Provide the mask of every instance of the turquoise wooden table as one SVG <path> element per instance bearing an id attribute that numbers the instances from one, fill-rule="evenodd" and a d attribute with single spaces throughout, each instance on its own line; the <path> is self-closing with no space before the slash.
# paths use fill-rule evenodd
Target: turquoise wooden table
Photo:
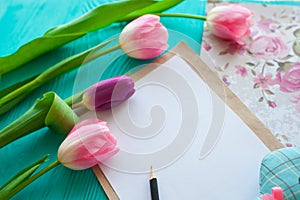
<path id="1" fill-rule="evenodd" d="M 42 0 L 38 1 L 32 0 L 10 0 L 1 2 L 0 11 L 0 57 L 13 53 L 22 45 L 31 40 L 40 36 L 46 31 L 52 27 L 65 23 L 104 3 L 112 1 L 106 0 Z M 80 171 L 72 171 L 62 166 L 58 166 L 40 178 L 18 194 L 12 199 L 29 199 L 33 200 L 38 199 L 96 199 L 101 200 L 107 198 L 91 169 Z M 56 156 L 57 150 L 64 137 L 64 136 L 53 134 L 46 127 L 5 147 L 0 150 L 0 186 L 18 171 L 36 160 L 49 152 L 51 155 L 46 165 L 57 158 Z M 27 64 L 23 67 L 13 72 L 2 76 L 0 82 L 0 90 L 12 84 L 29 77 L 48 68 L 50 66 L 65 58 L 87 49 L 120 32 L 126 23 L 116 23 L 104 29 L 86 35 L 85 37 L 81 38 L 43 56 Z M 34 101 L 48 91 L 54 91 L 63 98 L 69 97 L 73 93 L 74 81 L 76 76 L 77 70 L 75 70 L 54 80 L 35 91 L 8 113 L 0 117 L 0 130 L 22 114 L 33 105 Z M 171 30 L 185 35 L 184 38 L 176 36 L 170 38 L 170 49 L 180 40 L 186 38 L 195 42 L 194 50 L 199 52 L 202 33 L 203 22 L 191 19 L 171 18 L 165 18 L 161 20 L 167 28 Z M 168 12 L 200 14 L 204 16 L 206 2 L 197 0 L 188 0 L 169 10 Z M 116 75 L 125 73 L 131 68 L 143 62 L 127 58 L 122 60 L 118 61 L 117 66 L 105 73 L 105 77 L 111 77 Z"/>
<path id="2" fill-rule="evenodd" d="M 0 11 L 0 57 L 15 52 L 20 46 L 41 35 L 50 28 L 69 21 L 85 13 L 98 5 L 111 1 L 107 0 L 42 0 L 38 1 L 32 0 L 10 0 L 1 2 Z M 62 166 L 58 166 L 26 188 L 14 197 L 14 199 L 29 199 L 33 200 L 38 199 L 96 199 L 101 200 L 107 198 L 94 175 L 91 169 L 80 171 L 72 171 Z M 50 132 L 46 127 L 7 146 L 0 150 L 0 186 L 17 172 L 45 154 L 50 153 L 51 155 L 47 164 L 56 159 L 56 153 L 58 148 L 64 137 Z M 50 66 L 65 58 L 87 49 L 103 41 L 107 38 L 119 33 L 126 23 L 116 23 L 104 29 L 88 34 L 81 38 L 43 56 L 27 64 L 23 67 L 11 73 L 4 75 L 0 80 L 0 90 L 14 83 L 32 76 L 46 69 Z M 34 101 L 48 91 L 54 91 L 63 98 L 65 98 L 73 94 L 74 82 L 76 75 L 77 69 L 67 74 L 57 78 L 34 92 L 8 113 L 0 117 L 0 130 L 22 114 L 33 105 Z M 196 52 L 199 52 L 203 27 L 203 22 L 194 19 L 170 18 L 163 18 L 161 22 L 172 32 L 170 35 L 170 48 L 177 44 L 181 39 L 186 40 Z M 166 12 L 179 13 L 188 13 L 201 15 L 205 14 L 206 1 L 198 0 L 187 0 Z M 123 74 L 132 68 L 144 62 L 126 58 L 127 59 L 118 60 L 114 67 L 107 71 L 102 78 Z M 282 1 L 275 3 L 293 4 L 293 2 Z"/>

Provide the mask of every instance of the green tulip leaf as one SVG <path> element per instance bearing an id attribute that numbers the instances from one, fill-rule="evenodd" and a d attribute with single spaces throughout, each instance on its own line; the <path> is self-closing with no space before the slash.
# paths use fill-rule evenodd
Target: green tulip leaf
<path id="1" fill-rule="evenodd" d="M 120 1 L 103 5 L 100 6 L 94 9 L 80 17 L 68 23 L 51 29 L 45 33 L 42 37 L 35 39 L 19 48 L 16 52 L 10 55 L 0 58 L 0 76 L 19 67 L 24 64 L 45 53 L 55 49 L 59 47 L 88 33 L 104 27 L 113 23 L 132 12 L 150 5 L 157 2 L 153 0 L 128 0 L 126 1 Z"/>
<path id="2" fill-rule="evenodd" d="M 47 154 L 37 161 L 25 168 L 19 172 L 13 177 L 3 185 L 0 188 L 0 199 L 9 199 L 15 188 L 16 188 L 20 185 L 26 180 L 30 178 L 35 171 L 44 163 L 49 156 L 49 154 Z"/>
<path id="3" fill-rule="evenodd" d="M 36 77 L 33 77 L 28 79 L 15 84 L 6 88 L 1 91 L 0 92 L 0 99 L 17 89 L 31 81 Z M 0 116 L 11 109 L 12 108 L 18 103 L 23 100 L 26 96 L 27 95 L 22 95 L 19 97 L 14 99 L 8 103 L 2 106 L 0 106 Z"/>
<path id="4" fill-rule="evenodd" d="M 153 13 L 153 14 L 161 12 L 174 6 L 182 2 L 184 0 L 163 0 L 165 1 L 161 1 L 146 7 L 138 10 L 129 14 L 130 15 L 125 16 L 121 21 L 126 21 L 134 19 L 142 15 L 149 13 Z"/>
<path id="5" fill-rule="evenodd" d="M 140 1 L 132 0 L 128 0 L 126 1 L 122 1 L 103 5 L 98 7 L 78 18 L 66 24 L 53 28 L 46 32 L 44 36 L 67 35 L 77 33 L 83 33 L 83 34 L 97 30 L 111 24 L 112 23 L 117 21 L 121 18 L 134 11 L 145 7 L 157 2 L 153 0 L 138 0 Z"/>
<path id="6" fill-rule="evenodd" d="M 72 109 L 57 95 L 53 92 L 48 92 L 50 93 L 46 93 L 42 99 L 38 99 L 32 107 L 25 113 L 13 122 L 6 127 L 0 131 L 0 148 L 1 148 L 17 139 L 22 137 L 26 135 L 43 127 L 48 126 L 50 130 L 56 133 L 63 134 L 68 134 L 73 127 L 79 120 L 79 119 Z"/>
<path id="7" fill-rule="evenodd" d="M 15 90 L 19 88 L 23 85 L 33 80 L 36 76 L 34 77 L 32 77 L 25 80 L 17 83 L 6 88 L 0 91 L 0 98 L 4 97 L 5 96 Z"/>
<path id="8" fill-rule="evenodd" d="M 293 44 L 293 50 L 296 55 L 300 57 L 300 41 L 295 41 Z"/>
<path id="9" fill-rule="evenodd" d="M 14 98 L 10 101 L 4 104 L 2 104 L 0 103 L 0 116 L 7 112 L 11 109 L 17 104 L 23 100 L 27 95 L 25 94 L 21 95 L 18 95 L 20 96 Z M 1 102 L 2 97 L 1 96 L 0 100 Z"/>
<path id="10" fill-rule="evenodd" d="M 67 43 L 84 35 L 85 34 L 75 34 L 71 35 L 65 35 L 53 37 L 49 37 L 45 36 L 35 39 L 26 44 L 22 46 L 14 53 L 10 55 L 4 57 L 0 57 L 0 76 L 17 68 L 24 64 L 45 53 L 55 49 Z"/>
<path id="11" fill-rule="evenodd" d="M 51 106 L 50 106 L 47 114 L 45 120 L 45 125 L 51 130 L 56 133 L 61 134 L 68 134 L 70 131 L 79 120 L 77 116 L 69 106 L 60 98 L 55 94 L 55 93 L 52 92 L 45 94 L 44 97 L 45 98 L 53 99 Z"/>
<path id="12" fill-rule="evenodd" d="M 21 101 L 34 90 L 51 80 L 78 67 L 80 67 L 82 63 L 86 63 L 98 57 L 93 55 L 94 51 L 98 50 L 110 43 L 115 39 L 110 39 L 83 52 L 70 57 L 65 59 L 51 67 L 33 79 L 30 79 L 23 82 L 25 84 L 18 84 L 4 90 L 0 92 L 0 116 L 8 111 Z M 108 51 L 103 51 L 105 54 Z M 102 55 L 99 52 L 98 55 Z M 86 60 L 87 57 L 90 60 Z"/>

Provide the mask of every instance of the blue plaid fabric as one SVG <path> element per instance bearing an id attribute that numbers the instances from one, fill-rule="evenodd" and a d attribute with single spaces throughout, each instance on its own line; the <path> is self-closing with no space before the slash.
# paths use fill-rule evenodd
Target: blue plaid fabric
<path id="1" fill-rule="evenodd" d="M 284 200 L 300 200 L 300 185 L 299 181 L 300 173 L 300 148 L 294 147 L 292 148 L 285 148 L 272 152 L 266 156 L 264 158 L 261 165 L 260 176 L 260 190 L 262 194 L 266 194 L 271 193 L 272 187 L 278 186 L 282 188 L 284 192 Z"/>

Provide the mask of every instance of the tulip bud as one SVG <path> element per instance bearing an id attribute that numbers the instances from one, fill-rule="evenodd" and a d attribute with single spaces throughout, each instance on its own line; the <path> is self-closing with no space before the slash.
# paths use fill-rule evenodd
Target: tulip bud
<path id="1" fill-rule="evenodd" d="M 65 166 L 71 169 L 76 170 L 81 170 L 89 168 L 112 156 L 118 152 L 117 142 L 113 135 L 111 135 L 108 127 L 107 126 L 106 122 L 96 119 L 88 119 L 81 122 L 74 126 L 69 134 L 59 147 L 58 152 L 58 161 Z"/>
<path id="2" fill-rule="evenodd" d="M 242 44 L 244 43 L 243 39 L 250 34 L 250 30 L 252 23 L 253 25 L 252 19 L 254 12 L 240 5 L 234 4 L 219 6 L 215 7 L 208 12 L 207 17 L 207 24 L 212 34 L 223 39 L 233 41 Z"/>
<path id="3" fill-rule="evenodd" d="M 134 20 L 127 25 L 125 27 L 121 33 L 119 38 L 119 42 L 123 51 L 129 56 L 138 59 L 150 59 L 158 56 L 165 51 L 168 47 L 167 41 L 168 39 L 168 32 L 166 28 L 160 23 L 160 17 L 152 14 L 148 14 L 140 17 Z"/>
<path id="4" fill-rule="evenodd" d="M 88 109 L 98 111 L 109 109 L 120 104 L 124 101 L 126 100 L 133 95 L 135 91 L 134 87 L 134 83 L 130 76 L 118 76 L 120 77 L 116 77 L 101 81 L 95 84 L 89 88 L 87 90 L 83 95 L 83 100 L 82 102 Z"/>

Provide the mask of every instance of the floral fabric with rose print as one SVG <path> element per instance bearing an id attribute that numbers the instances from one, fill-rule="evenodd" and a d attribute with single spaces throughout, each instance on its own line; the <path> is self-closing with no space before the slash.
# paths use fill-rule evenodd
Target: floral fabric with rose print
<path id="1" fill-rule="evenodd" d="M 272 132 L 285 146 L 300 146 L 300 135 L 299 131 L 300 123 L 300 7 L 296 6 L 268 5 L 240 3 L 245 7 L 254 11 L 253 22 L 250 35 L 246 39 L 245 43 L 241 44 L 220 39 L 214 36 L 208 29 L 204 31 L 201 53 L 203 60 L 210 58 L 211 67 L 229 87 Z M 226 3 L 213 3 L 208 4 L 207 11 L 215 7 Z"/>

